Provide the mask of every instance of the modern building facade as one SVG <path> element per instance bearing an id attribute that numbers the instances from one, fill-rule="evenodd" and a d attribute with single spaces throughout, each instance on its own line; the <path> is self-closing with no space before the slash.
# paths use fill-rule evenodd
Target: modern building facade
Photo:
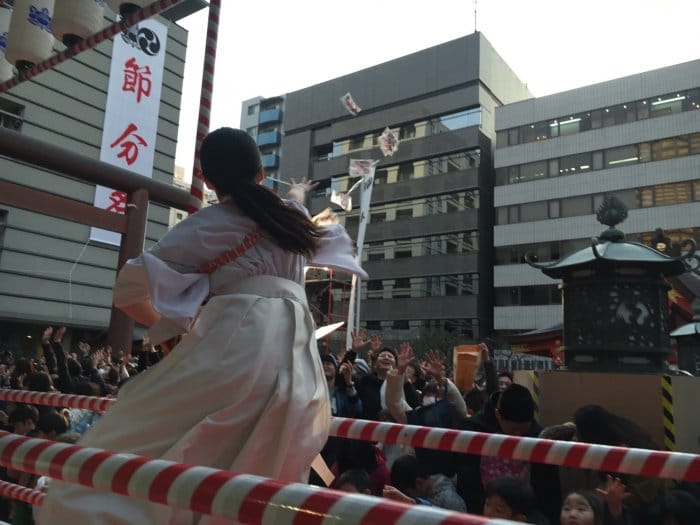
<path id="1" fill-rule="evenodd" d="M 523 263 L 526 252 L 535 253 L 540 262 L 555 260 L 585 246 L 605 228 L 596 221 L 595 212 L 606 194 L 614 194 L 629 207 L 628 219 L 619 227 L 632 239 L 672 252 L 679 249 L 678 242 L 685 238 L 700 238 L 700 60 L 643 73 L 548 96 L 512 103 L 496 109 L 497 146 L 495 153 L 496 185 L 494 195 L 496 222 L 494 230 L 495 265 L 494 274 L 495 297 L 494 326 L 497 333 L 506 334 L 550 327 L 562 321 L 561 296 L 556 282 Z M 659 245 L 659 227 L 665 232 L 666 239 Z"/>
<path id="2" fill-rule="evenodd" d="M 109 321 L 118 251 L 117 247 L 89 241 L 89 226 L 10 207 L 4 206 L 0 210 L 0 344 L 3 349 L 19 350 L 35 344 L 44 325 L 63 325 L 95 334 L 105 330 Z M 1 123 L 23 134 L 95 159 L 99 158 L 111 57 L 111 40 L 0 95 Z M 153 178 L 170 184 L 173 175 L 187 39 L 187 31 L 174 22 L 202 6 L 200 1 L 187 0 L 164 21 L 168 26 L 164 76 L 159 115 Z M 0 177 L 92 205 L 95 192 L 95 185 L 0 157 Z M 170 211 L 168 207 L 151 203 L 149 207 L 146 246 L 152 245 L 167 231 Z"/>
<path id="3" fill-rule="evenodd" d="M 284 131 L 283 124 L 285 96 L 266 98 L 258 97 L 242 102 L 241 121 L 241 129 L 246 130 L 256 141 L 262 154 L 262 163 L 268 177 L 266 184 L 274 189 L 278 188 L 281 175 L 280 170 L 281 142 Z"/>
<path id="4" fill-rule="evenodd" d="M 346 191 L 357 181 L 348 177 L 349 159 L 378 159 L 362 262 L 372 279 L 362 284 L 361 324 L 391 340 L 413 339 L 424 330 L 442 330 L 459 333 L 462 340 L 475 340 L 492 330 L 492 279 L 493 175 L 490 146 L 495 138 L 494 108 L 532 96 L 482 35 L 477 33 L 283 96 L 283 128 L 257 128 L 257 139 L 265 156 L 280 138 L 279 165 L 265 165 L 284 179 L 307 177 L 321 184 L 308 203 L 313 214 L 331 205 L 355 239 L 359 221 L 359 194 L 354 195 L 356 204 L 351 212 L 343 212 L 329 201 L 331 190 Z M 397 154 L 384 158 L 376 141 L 387 126 L 401 139 Z M 281 99 L 258 99 L 244 107 L 242 124 L 253 122 L 244 120 L 257 104 L 261 116 Z M 362 110 L 356 117 L 346 112 L 339 99 L 349 91 Z M 270 146 L 261 142 L 262 131 L 275 133 Z"/>

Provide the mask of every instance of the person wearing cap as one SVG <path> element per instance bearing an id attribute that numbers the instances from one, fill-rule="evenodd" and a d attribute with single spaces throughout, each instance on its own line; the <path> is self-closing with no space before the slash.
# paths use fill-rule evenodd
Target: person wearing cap
<path id="1" fill-rule="evenodd" d="M 331 354 L 324 354 L 321 357 L 325 377 L 328 385 L 331 407 L 331 412 L 333 416 L 359 418 L 362 413 L 362 404 L 353 380 L 353 364 L 347 361 L 338 366 L 336 358 Z"/>
<path id="2" fill-rule="evenodd" d="M 528 389 L 521 385 L 513 384 L 503 391 L 497 391 L 491 395 L 481 411 L 474 416 L 463 421 L 462 430 L 527 437 L 537 437 L 543 428 L 534 420 L 535 403 Z M 465 500 L 468 509 L 483 509 L 485 497 L 485 486 L 494 479 L 509 476 L 530 481 L 530 464 L 525 461 L 494 457 L 463 454 L 456 454 L 458 494 Z M 533 486 L 536 481 L 532 478 Z"/>

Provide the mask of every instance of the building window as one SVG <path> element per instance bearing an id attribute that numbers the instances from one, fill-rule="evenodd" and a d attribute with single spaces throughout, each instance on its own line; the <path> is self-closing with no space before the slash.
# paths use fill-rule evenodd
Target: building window
<path id="1" fill-rule="evenodd" d="M 399 165 L 398 173 L 397 178 L 397 182 L 407 181 L 413 178 L 413 173 L 414 171 L 412 162 L 409 164 L 403 164 Z"/>
<path id="2" fill-rule="evenodd" d="M 408 219 L 413 217 L 413 208 L 407 208 L 403 209 L 397 209 L 396 212 L 396 220 L 403 220 Z"/>
<path id="3" fill-rule="evenodd" d="M 370 214 L 370 223 L 378 223 L 385 222 L 386 220 L 386 212 L 375 212 Z"/>
<path id="4" fill-rule="evenodd" d="M 521 127 L 521 134 L 522 140 L 524 143 L 542 140 L 549 138 L 549 126 L 547 122 L 540 122 L 524 126 Z"/>
<path id="5" fill-rule="evenodd" d="M 560 212 L 560 201 L 558 200 L 553 200 L 548 202 L 549 208 L 548 215 L 550 219 L 557 218 L 561 217 Z"/>
<path id="6" fill-rule="evenodd" d="M 605 168 L 610 168 L 639 162 L 639 157 L 638 150 L 636 145 L 631 145 L 629 146 L 625 146 L 609 149 L 605 151 Z"/>
<path id="7" fill-rule="evenodd" d="M 534 180 L 547 177 L 547 161 L 540 161 L 538 162 L 528 163 L 520 166 L 520 180 L 521 182 Z"/>
<path id="8" fill-rule="evenodd" d="M 384 289 L 383 281 L 381 280 L 369 280 L 371 281 L 367 281 L 367 289 L 370 291 L 380 291 Z"/>
<path id="9" fill-rule="evenodd" d="M 559 173 L 563 175 L 573 174 L 591 170 L 592 166 L 592 158 L 591 153 L 584 153 L 580 154 L 572 155 L 559 159 Z"/>
<path id="10" fill-rule="evenodd" d="M 683 102 L 686 98 L 685 93 L 673 93 L 657 97 L 649 101 L 650 109 L 650 117 L 663 116 L 683 112 Z"/>
<path id="11" fill-rule="evenodd" d="M 250 105 L 249 107 L 248 105 L 247 114 L 250 116 L 255 115 L 257 111 L 258 107 L 257 105 Z"/>
<path id="12" fill-rule="evenodd" d="M 632 101 L 614 106 L 599 108 L 575 115 L 569 115 L 547 121 L 541 121 L 497 132 L 497 148 L 574 134 L 604 127 L 620 125 L 644 119 L 700 109 L 700 88 L 694 88 L 686 91 L 677 92 L 655 97 L 645 100 Z"/>

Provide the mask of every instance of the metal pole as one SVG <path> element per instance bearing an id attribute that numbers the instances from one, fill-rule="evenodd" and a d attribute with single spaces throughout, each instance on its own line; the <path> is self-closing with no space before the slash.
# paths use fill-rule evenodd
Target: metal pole
<path id="1" fill-rule="evenodd" d="M 126 212 L 127 226 L 127 231 L 122 237 L 118 259 L 117 270 L 121 268 L 128 259 L 136 257 L 142 252 L 145 236 L 149 198 L 148 192 L 144 189 L 138 189 L 130 194 Z M 108 336 L 108 340 L 114 351 L 123 351 L 127 353 L 131 351 L 134 326 L 134 321 L 120 310 L 112 306 Z"/>

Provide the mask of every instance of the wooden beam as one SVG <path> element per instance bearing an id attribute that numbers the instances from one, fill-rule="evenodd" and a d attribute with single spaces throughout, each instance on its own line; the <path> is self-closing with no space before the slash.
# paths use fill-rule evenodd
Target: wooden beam
<path id="1" fill-rule="evenodd" d="M 71 199 L 48 193 L 11 182 L 0 180 L 0 203 L 11 206 L 96 227 L 107 230 L 125 234 L 127 230 L 127 220 L 125 216 L 117 213 L 111 212 Z"/>

